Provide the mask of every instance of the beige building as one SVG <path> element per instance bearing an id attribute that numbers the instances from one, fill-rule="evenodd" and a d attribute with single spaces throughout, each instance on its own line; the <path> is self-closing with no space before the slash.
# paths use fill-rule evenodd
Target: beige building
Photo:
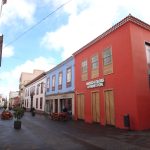
<path id="1" fill-rule="evenodd" d="M 9 107 L 12 107 L 20 105 L 19 91 L 10 91 L 9 94 Z"/>
<path id="2" fill-rule="evenodd" d="M 43 70 L 33 70 L 33 73 L 22 72 L 20 77 L 19 88 L 19 95 L 21 103 L 21 105 L 23 105 L 24 99 L 23 100 L 24 90 L 25 87 L 23 86 L 28 83 L 35 78 L 44 72 Z"/>
<path id="3" fill-rule="evenodd" d="M 0 107 L 3 107 L 5 103 L 5 102 L 3 98 L 1 94 L 0 97 Z"/>

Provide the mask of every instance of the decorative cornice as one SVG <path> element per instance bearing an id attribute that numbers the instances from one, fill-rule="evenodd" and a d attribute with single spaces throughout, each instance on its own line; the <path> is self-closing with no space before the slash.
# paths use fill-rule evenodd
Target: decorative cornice
<path id="1" fill-rule="evenodd" d="M 70 61 L 73 60 L 73 56 L 71 56 L 59 64 L 57 65 L 53 68 L 48 71 L 47 70 L 47 74 L 58 69 L 59 68 Z"/>

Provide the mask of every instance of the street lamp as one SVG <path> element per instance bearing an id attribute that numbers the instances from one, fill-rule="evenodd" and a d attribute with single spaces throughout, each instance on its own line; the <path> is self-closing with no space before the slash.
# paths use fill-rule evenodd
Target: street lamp
<path id="1" fill-rule="evenodd" d="M 31 101 L 31 107 L 30 111 L 34 110 L 33 109 L 33 100 L 34 92 L 32 92 L 30 93 Z"/>
<path id="2" fill-rule="evenodd" d="M 3 41 L 3 35 L 0 35 L 0 65 L 1 67 L 1 63 L 2 53 Z"/>
<path id="3" fill-rule="evenodd" d="M 3 40 L 3 35 L 0 35 L 0 67 L 1 65 L 2 54 Z M 0 18 L 2 13 L 2 8 L 5 3 L 6 5 L 7 0 L 1 0 L 0 9 Z"/>
<path id="4" fill-rule="evenodd" d="M 35 90 L 35 86 L 34 86 L 30 88 L 30 98 L 31 102 L 30 107 L 31 108 L 30 111 L 31 113 L 35 108 L 33 106 L 33 98 L 35 94 L 35 91 L 36 93 L 37 91 L 36 92 Z M 41 95 L 43 93 L 44 94 L 43 91 L 44 93 L 43 88 L 45 88 L 44 85 L 45 83 L 42 82 L 37 85 L 37 89 L 39 92 L 39 88 L 41 85 L 41 92 L 42 90 Z M 44 97 L 44 95 L 42 96 Z"/>
<path id="5" fill-rule="evenodd" d="M 7 0 L 1 0 L 1 5 L 0 12 L 0 16 L 1 18 L 2 8 L 5 3 L 6 5 Z"/>

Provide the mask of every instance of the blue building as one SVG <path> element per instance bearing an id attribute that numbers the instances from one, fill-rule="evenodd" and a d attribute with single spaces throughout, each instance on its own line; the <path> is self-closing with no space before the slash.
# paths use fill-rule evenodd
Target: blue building
<path id="1" fill-rule="evenodd" d="M 63 108 L 66 107 L 74 116 L 74 59 L 72 55 L 71 57 L 70 57 L 55 67 L 47 72 L 46 79 L 46 83 L 47 87 L 46 92 L 46 97 L 45 110 L 47 113 L 51 113 L 53 112 L 57 113 L 62 112 Z"/>

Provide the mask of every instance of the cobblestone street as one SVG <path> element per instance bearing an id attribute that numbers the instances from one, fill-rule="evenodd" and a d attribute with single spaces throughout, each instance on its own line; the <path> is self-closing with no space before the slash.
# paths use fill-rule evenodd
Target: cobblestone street
<path id="1" fill-rule="evenodd" d="M 66 122 L 54 121 L 50 120 L 47 116 L 41 115 L 37 115 L 33 118 L 30 113 L 26 112 L 22 120 L 22 126 L 21 130 L 15 130 L 13 127 L 13 120 L 0 120 L 0 150 L 26 150 L 30 149 L 41 150 L 80 150 L 129 150 L 146 150 L 150 149 L 150 131 L 142 131 L 138 132 L 121 130 L 110 126 L 104 127 L 97 124 L 88 124 L 81 121 L 70 121 Z"/>

